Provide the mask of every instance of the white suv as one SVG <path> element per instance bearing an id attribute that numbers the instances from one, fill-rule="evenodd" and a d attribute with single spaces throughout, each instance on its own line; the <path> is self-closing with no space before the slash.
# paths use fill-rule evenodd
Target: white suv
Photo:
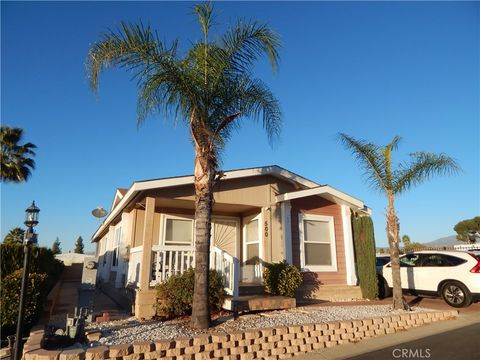
<path id="1" fill-rule="evenodd" d="M 441 296 L 448 305 L 455 307 L 464 307 L 480 299 L 480 256 L 474 254 L 469 252 L 455 251 L 419 251 L 400 256 L 400 268 L 402 289 L 405 289 L 414 294 L 423 294 L 428 295 Z M 390 263 L 383 266 L 380 276 L 380 292 L 388 296 L 393 285 L 391 267 Z"/>

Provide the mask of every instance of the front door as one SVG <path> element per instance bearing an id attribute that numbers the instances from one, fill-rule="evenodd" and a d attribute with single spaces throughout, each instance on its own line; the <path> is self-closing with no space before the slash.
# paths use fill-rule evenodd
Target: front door
<path id="1" fill-rule="evenodd" d="M 262 279 L 262 265 L 261 260 L 263 256 L 261 229 L 261 214 L 244 218 L 243 235 L 243 248 L 241 266 L 242 282 L 251 283 L 261 283 Z"/>
<path id="2" fill-rule="evenodd" d="M 212 221 L 212 238 L 211 245 L 219 248 L 223 250 L 233 257 L 238 257 L 239 251 L 239 243 L 236 238 L 239 238 L 239 218 L 218 217 L 214 217 Z"/>

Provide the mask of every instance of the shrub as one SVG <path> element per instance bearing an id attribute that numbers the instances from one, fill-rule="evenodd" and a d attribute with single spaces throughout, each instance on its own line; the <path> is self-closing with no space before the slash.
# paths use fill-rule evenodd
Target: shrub
<path id="1" fill-rule="evenodd" d="M 47 274 L 49 278 L 49 285 L 53 285 L 53 284 L 63 270 L 63 263 L 55 258 L 51 249 L 43 247 L 33 246 L 32 251 L 30 265 L 30 273 L 40 273 Z M 23 268 L 24 250 L 24 246 L 21 244 L 4 243 L 0 245 L 1 261 L 1 275 L 2 279 L 6 276 L 18 270 Z"/>
<path id="2" fill-rule="evenodd" d="M 301 285 L 303 280 L 301 272 L 296 266 L 289 264 L 284 260 L 283 262 L 271 264 L 264 272 L 263 282 L 265 287 L 265 291 L 270 294 L 283 296 L 294 297 L 296 289 Z"/>
<path id="3" fill-rule="evenodd" d="M 22 274 L 22 270 L 18 270 L 4 277 L 1 281 L 0 312 L 2 337 L 14 333 L 17 321 L 20 298 L 20 293 Z M 47 274 L 29 273 L 28 288 L 26 296 L 24 323 L 24 329 L 29 329 L 38 319 L 41 314 L 43 301 L 46 293 Z"/>
<path id="4" fill-rule="evenodd" d="M 374 299 L 378 297 L 378 280 L 376 272 L 376 254 L 373 223 L 369 216 L 363 216 L 352 219 L 353 233 L 357 265 L 357 271 L 363 298 Z"/>
<path id="5" fill-rule="evenodd" d="M 186 315 L 191 313 L 194 289 L 194 279 L 195 273 L 193 269 L 189 269 L 182 274 L 172 276 L 166 281 L 157 286 L 157 312 L 172 317 Z M 209 300 L 212 308 L 220 309 L 224 302 L 226 294 L 225 293 L 221 274 L 214 270 L 210 270 L 209 279 Z"/>

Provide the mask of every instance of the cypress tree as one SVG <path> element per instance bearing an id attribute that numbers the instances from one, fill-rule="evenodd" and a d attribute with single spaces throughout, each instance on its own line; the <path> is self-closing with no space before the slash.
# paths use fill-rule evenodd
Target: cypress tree
<path id="1" fill-rule="evenodd" d="M 374 299 L 378 297 L 378 283 L 376 271 L 376 253 L 373 222 L 369 216 L 360 216 L 362 217 L 357 217 L 352 220 L 354 241 L 357 263 L 357 270 L 363 298 Z"/>

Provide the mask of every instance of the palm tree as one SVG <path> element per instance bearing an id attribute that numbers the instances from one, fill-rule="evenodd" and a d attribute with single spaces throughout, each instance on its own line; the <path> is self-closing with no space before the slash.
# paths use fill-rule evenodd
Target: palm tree
<path id="1" fill-rule="evenodd" d="M 14 228 L 12 228 L 7 234 L 4 239 L 4 243 L 7 244 L 22 244 L 24 240 L 25 230 L 22 229 L 18 227 Z"/>
<path id="2" fill-rule="evenodd" d="M 396 169 L 392 169 L 392 151 L 396 149 L 401 138 L 396 135 L 387 146 L 381 146 L 361 140 L 357 140 L 345 134 L 338 134 L 343 145 L 352 152 L 363 169 L 365 177 L 372 187 L 386 195 L 388 202 L 386 217 L 387 221 L 386 228 L 390 251 L 393 286 L 393 309 L 408 309 L 408 305 L 402 295 L 399 258 L 399 223 L 395 208 L 395 197 L 429 179 L 434 175 L 441 175 L 458 172 L 460 169 L 457 163 L 451 158 L 444 154 L 436 154 L 425 152 L 417 152 L 410 154 L 410 161 L 406 161 L 399 164 Z"/>
<path id="3" fill-rule="evenodd" d="M 19 128 L 11 128 L 7 126 L 1 126 L 0 131 L 1 157 L 0 180 L 3 182 L 13 182 L 18 183 L 27 181 L 31 174 L 31 169 L 35 169 L 35 162 L 30 156 L 34 156 L 35 152 L 31 150 L 37 147 L 31 143 L 26 143 L 22 145 L 17 144 L 22 140 L 23 130 Z"/>
<path id="4" fill-rule="evenodd" d="M 232 26 L 213 43 L 209 37 L 213 19 L 213 9 L 210 3 L 194 6 L 194 12 L 197 16 L 203 33 L 203 40 L 194 43 L 183 55 L 179 53 L 177 40 L 167 47 L 151 29 L 140 24 L 122 23 L 118 29 L 102 35 L 101 41 L 91 46 L 87 59 L 86 68 L 92 90 L 97 91 L 99 72 L 113 65 L 133 71 L 138 82 L 138 123 L 142 123 L 148 115 L 163 112 L 166 118 L 172 115 L 181 119 L 189 128 L 194 149 L 195 225 L 196 250 L 195 263 L 195 286 L 192 311 L 192 325 L 197 328 L 207 328 L 210 323 L 210 307 L 208 301 L 208 280 L 211 218 L 214 186 L 222 177 L 219 165 L 220 156 L 228 140 L 239 126 L 241 118 L 261 121 L 270 141 L 278 137 L 281 126 L 281 113 L 278 101 L 264 82 L 253 76 L 253 66 L 262 56 L 267 55 L 274 72 L 278 65 L 280 41 L 278 36 L 266 25 L 255 21 L 239 22 Z"/>

